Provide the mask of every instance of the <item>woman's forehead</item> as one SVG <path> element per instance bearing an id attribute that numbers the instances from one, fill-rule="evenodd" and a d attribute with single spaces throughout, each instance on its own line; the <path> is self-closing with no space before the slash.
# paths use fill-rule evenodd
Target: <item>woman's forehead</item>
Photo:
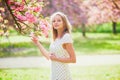
<path id="1" fill-rule="evenodd" d="M 59 15 L 55 15 L 53 19 L 61 19 L 63 18 Z"/>

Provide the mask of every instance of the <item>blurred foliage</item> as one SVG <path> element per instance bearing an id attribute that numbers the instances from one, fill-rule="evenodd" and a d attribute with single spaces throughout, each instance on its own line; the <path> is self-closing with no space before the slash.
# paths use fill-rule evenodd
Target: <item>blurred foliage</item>
<path id="1" fill-rule="evenodd" d="M 77 55 L 88 54 L 88 55 L 91 54 L 119 54 L 120 52 L 120 34 L 116 35 L 115 35 L 108 33 L 87 33 L 87 34 L 86 38 L 81 35 L 83 33 L 77 32 L 73 32 L 72 35 L 74 43 L 75 44 L 73 44 Z M 0 48 L 0 57 L 15 56 L 41 56 L 41 54 L 38 48 L 31 42 L 30 37 L 27 37 L 19 35 L 17 36 L 11 36 L 9 37 L 9 41 L 0 38 L 1 42 L 0 41 L 0 46 L 3 46 L 1 47 Z M 48 50 L 49 50 L 49 46 L 50 42 L 45 41 L 46 39 L 41 40 L 41 41 L 44 47 Z"/>
<path id="2" fill-rule="evenodd" d="M 97 33 L 112 33 L 112 23 L 106 23 L 102 24 L 98 24 L 90 26 L 86 26 L 86 32 Z M 82 32 L 82 30 L 81 26 L 77 27 L 73 27 L 73 32 Z M 116 26 L 117 33 L 120 33 L 120 22 L 118 22 Z"/>
<path id="3" fill-rule="evenodd" d="M 82 54 L 119 54 L 120 52 L 120 42 L 119 44 L 120 40 L 120 34 L 116 35 L 115 35 L 108 33 L 87 33 L 86 39 L 84 36 L 83 38 L 80 32 L 75 32 L 77 33 L 73 33 L 74 44 L 75 50 L 77 53 L 77 54 L 81 55 Z"/>
<path id="4" fill-rule="evenodd" d="M 39 49 L 31 42 L 23 42 L 11 43 L 11 44 L 7 42 L 5 43 L 1 43 L 0 46 L 2 46 L 0 49 L 0 57 L 10 57 L 13 56 L 11 57 L 15 56 L 13 57 L 17 56 L 15 57 L 20 56 L 41 56 Z M 48 43 L 44 43 L 43 45 L 48 51 L 49 45 Z"/>

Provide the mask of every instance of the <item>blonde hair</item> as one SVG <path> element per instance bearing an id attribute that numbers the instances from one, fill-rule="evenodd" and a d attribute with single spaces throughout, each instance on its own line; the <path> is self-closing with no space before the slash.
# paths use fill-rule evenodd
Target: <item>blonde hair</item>
<path id="1" fill-rule="evenodd" d="M 71 33 L 71 26 L 70 22 L 69 22 L 67 17 L 66 16 L 66 15 L 61 12 L 57 12 L 51 15 L 51 19 L 50 19 L 52 25 L 52 23 L 52 22 L 55 16 L 57 15 L 61 16 L 61 17 L 63 21 L 64 26 L 64 30 L 63 34 L 67 33 Z M 52 36 L 54 41 L 57 37 L 57 30 L 53 28 L 53 24 L 52 26 L 51 24 L 52 29 Z"/>

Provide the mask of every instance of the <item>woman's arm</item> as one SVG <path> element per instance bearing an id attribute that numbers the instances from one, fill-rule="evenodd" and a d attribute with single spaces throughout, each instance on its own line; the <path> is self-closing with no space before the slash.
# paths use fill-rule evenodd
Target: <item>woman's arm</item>
<path id="1" fill-rule="evenodd" d="M 49 53 L 42 45 L 38 40 L 38 38 L 34 36 L 32 36 L 32 40 L 37 47 L 38 47 L 44 57 L 45 56 L 49 61 L 49 58 L 50 60 Z"/>
<path id="2" fill-rule="evenodd" d="M 66 43 L 65 42 L 64 47 L 69 54 L 69 58 L 58 58 L 54 55 L 52 53 L 50 57 L 51 59 L 52 60 L 57 61 L 65 63 L 76 63 L 76 58 L 74 50 L 72 43 Z"/>

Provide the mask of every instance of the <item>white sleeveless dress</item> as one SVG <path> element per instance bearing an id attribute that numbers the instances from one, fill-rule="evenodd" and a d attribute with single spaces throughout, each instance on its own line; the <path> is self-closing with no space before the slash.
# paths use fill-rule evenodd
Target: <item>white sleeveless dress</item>
<path id="1" fill-rule="evenodd" d="M 51 80 L 72 80 L 69 69 L 68 63 L 64 63 L 55 61 L 51 61 Z M 65 58 L 69 57 L 69 56 L 68 52 L 64 49 L 62 45 L 65 43 L 72 43 L 73 42 L 71 37 L 69 33 L 65 33 L 63 37 L 61 39 L 57 39 L 53 42 L 51 43 L 50 48 L 50 52 L 55 54 L 56 56 L 61 58 Z"/>

